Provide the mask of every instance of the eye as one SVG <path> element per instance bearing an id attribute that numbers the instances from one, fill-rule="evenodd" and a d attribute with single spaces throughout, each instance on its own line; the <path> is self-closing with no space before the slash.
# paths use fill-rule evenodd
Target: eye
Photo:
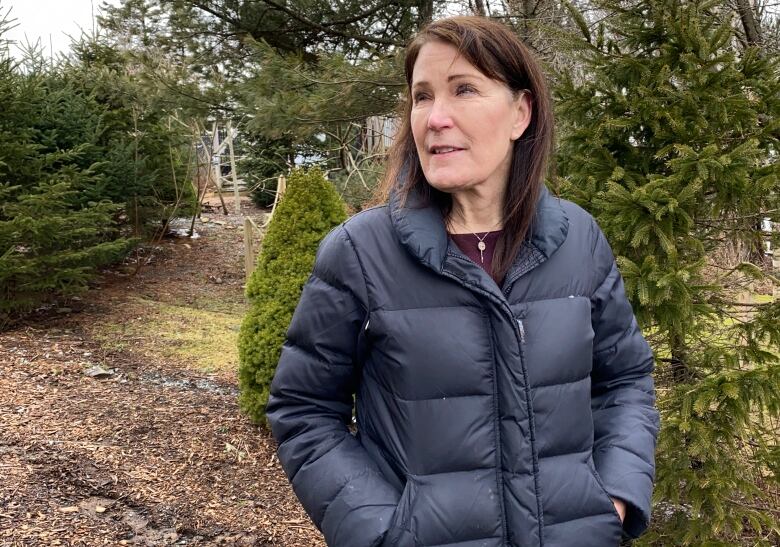
<path id="1" fill-rule="evenodd" d="M 476 90 L 472 85 L 468 84 L 459 84 L 456 89 L 456 94 L 459 95 L 467 94 L 476 92 Z"/>
<path id="2" fill-rule="evenodd" d="M 413 95 L 413 101 L 415 104 L 428 98 L 428 94 L 423 92 L 418 92 Z"/>

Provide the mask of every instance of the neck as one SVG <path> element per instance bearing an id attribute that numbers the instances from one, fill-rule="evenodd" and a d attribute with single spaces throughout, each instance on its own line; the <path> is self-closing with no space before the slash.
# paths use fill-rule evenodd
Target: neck
<path id="1" fill-rule="evenodd" d="M 450 233 L 478 233 L 501 230 L 503 222 L 503 192 L 475 192 L 465 191 L 452 194 L 452 209 L 446 220 Z"/>

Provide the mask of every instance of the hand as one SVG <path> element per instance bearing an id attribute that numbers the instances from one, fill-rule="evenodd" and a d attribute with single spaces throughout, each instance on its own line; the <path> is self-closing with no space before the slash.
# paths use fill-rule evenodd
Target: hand
<path id="1" fill-rule="evenodd" d="M 626 504 L 622 500 L 615 498 L 611 498 L 611 499 L 619 516 L 622 524 L 625 518 L 626 508 Z"/>

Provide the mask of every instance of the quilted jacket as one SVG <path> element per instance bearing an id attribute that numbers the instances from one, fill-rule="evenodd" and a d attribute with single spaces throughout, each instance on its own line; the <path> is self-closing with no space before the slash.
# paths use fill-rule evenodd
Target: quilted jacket
<path id="1" fill-rule="evenodd" d="M 572 203 L 555 198 L 544 189 L 530 235 L 500 287 L 447 237 L 440 212 L 412 195 L 403 208 L 394 197 L 387 205 L 363 211 L 333 230 L 320 245 L 315 264 L 289 328 L 272 385 L 267 411 L 282 465 L 299 500 L 330 546 L 585 547 L 618 546 L 622 535 L 639 536 L 649 521 L 658 415 L 654 407 L 653 356 L 637 326 L 609 245 L 591 216 Z M 628 511 L 623 526 L 609 496 L 627 501 Z M 354 393 L 356 432 L 351 431 Z"/>

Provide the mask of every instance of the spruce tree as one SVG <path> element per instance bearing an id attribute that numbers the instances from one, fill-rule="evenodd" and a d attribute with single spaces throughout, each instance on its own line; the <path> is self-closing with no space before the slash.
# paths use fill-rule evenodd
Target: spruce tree
<path id="1" fill-rule="evenodd" d="M 317 168 L 307 172 L 298 168 L 288 176 L 286 193 L 277 206 L 262 245 L 256 268 L 247 286 L 246 293 L 252 307 L 242 322 L 239 338 L 239 366 L 240 408 L 255 422 L 263 421 L 271 383 L 288 327 L 301 294 L 303 286 L 313 269 L 315 256 L 319 243 L 331 229 L 346 219 L 345 207 L 333 186 Z"/>
<path id="2" fill-rule="evenodd" d="M 563 74 L 556 92 L 563 135 L 557 157 L 562 193 L 593 213 L 614 249 L 633 307 L 655 352 L 658 404 L 663 420 L 657 455 L 656 501 L 653 526 L 642 545 L 777 545 L 780 540 L 777 507 L 780 460 L 777 423 L 780 400 L 780 302 L 743 302 L 752 281 L 779 282 L 760 258 L 761 233 L 757 228 L 762 218 L 780 221 L 780 180 L 777 167 L 780 150 L 780 85 L 778 60 L 755 48 L 739 49 L 725 3 L 688 0 L 597 1 L 598 7 L 612 14 L 581 45 L 585 78 Z M 747 248 L 742 259 L 727 262 L 725 248 Z"/>
<path id="3" fill-rule="evenodd" d="M 95 115 L 87 106 L 90 102 L 76 94 L 52 90 L 52 76 L 33 71 L 23 74 L 9 57 L 0 55 L 0 147 L 0 330 L 9 325 L 19 314 L 30 310 L 57 295 L 68 295 L 83 290 L 98 267 L 117 261 L 129 250 L 133 241 L 121 238 L 115 218 L 120 208 L 106 200 L 83 200 L 79 188 L 98 187 L 102 181 L 91 165 L 82 166 L 79 161 L 90 151 L 96 131 Z M 71 128 L 77 135 L 72 143 L 62 147 L 55 144 L 60 135 L 53 125 L 58 123 Z"/>
<path id="4" fill-rule="evenodd" d="M 186 204 L 193 191 L 187 179 L 186 150 L 191 147 L 180 127 L 170 122 L 159 98 L 131 78 L 125 58 L 99 38 L 73 43 L 77 58 L 47 62 L 36 48 L 29 50 L 20 65 L 0 46 L 0 242 L 0 329 L 21 314 L 55 298 L 83 290 L 98 268 L 121 259 L 139 240 L 124 238 L 122 220 L 130 220 L 132 228 L 141 227 L 144 219 L 160 220 L 176 212 L 186 211 Z M 0 40 L 4 28 L 0 20 Z"/>

